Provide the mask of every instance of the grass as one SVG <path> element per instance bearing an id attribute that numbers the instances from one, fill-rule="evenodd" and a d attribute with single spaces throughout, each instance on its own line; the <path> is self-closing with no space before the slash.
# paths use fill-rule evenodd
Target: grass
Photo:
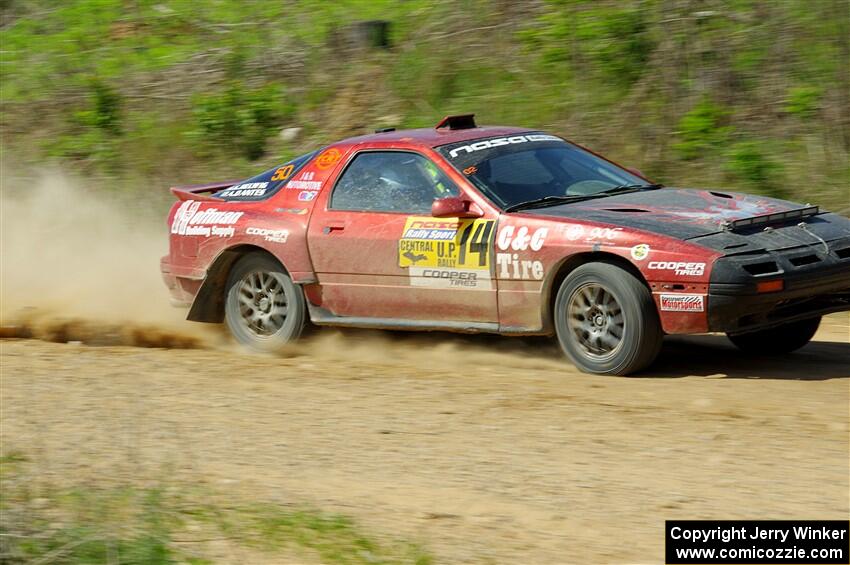
<path id="1" fill-rule="evenodd" d="M 300 561 L 343 565 L 390 564 L 430 565 L 433 559 L 418 545 L 368 533 L 349 517 L 304 506 L 229 500 L 221 495 L 196 486 L 165 485 L 143 486 L 129 484 L 110 488 L 84 487 L 58 489 L 33 486 L 29 460 L 21 452 L 9 452 L 0 459 L 0 563 L 17 563 L 162 565 L 179 563 L 212 564 L 228 556 L 237 555 L 239 560 L 273 562 L 296 556 Z"/>
<path id="2" fill-rule="evenodd" d="M 429 126 L 448 113 L 475 111 L 481 123 L 507 123 L 550 130 L 586 144 L 669 185 L 721 187 L 815 202 L 837 209 L 846 209 L 850 179 L 850 74 L 845 64 L 850 47 L 850 19 L 834 16 L 849 9 L 848 0 L 720 3 L 709 11 L 660 0 L 547 0 L 536 2 L 389 0 L 296 1 L 85 0 L 6 2 L 0 16 L 0 101 L 3 105 L 1 150 L 7 168 L 40 167 L 47 158 L 79 173 L 116 178 L 115 186 L 137 185 L 140 178 L 158 186 L 245 177 L 343 136 L 364 133 L 377 126 Z M 378 18 L 389 20 L 391 49 L 351 50 L 341 46 L 351 23 Z M 276 133 L 292 126 L 303 128 L 296 141 L 282 141 Z"/>

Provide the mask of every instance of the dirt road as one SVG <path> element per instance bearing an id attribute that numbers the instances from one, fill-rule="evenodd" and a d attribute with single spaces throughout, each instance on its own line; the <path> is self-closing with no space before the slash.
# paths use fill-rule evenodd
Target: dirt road
<path id="1" fill-rule="evenodd" d="M 171 350 L 5 340 L 2 345 L 2 446 L 26 452 L 39 467 L 42 480 L 63 484 L 153 479 L 167 473 L 170 479 L 205 483 L 238 496 L 277 501 L 297 501 L 348 514 L 374 529 L 423 543 L 443 563 L 590 563 L 661 562 L 664 518 L 845 518 L 848 514 L 848 376 L 850 372 L 850 316 L 830 316 L 812 345 L 785 359 L 746 359 L 720 336 L 669 339 L 655 368 L 643 378 L 592 377 L 575 372 L 548 342 L 438 334 L 426 336 L 324 330 L 284 358 L 257 357 L 226 349 Z"/>

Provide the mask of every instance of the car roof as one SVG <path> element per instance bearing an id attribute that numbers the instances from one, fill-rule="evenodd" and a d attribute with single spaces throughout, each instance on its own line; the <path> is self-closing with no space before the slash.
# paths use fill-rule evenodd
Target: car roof
<path id="1" fill-rule="evenodd" d="M 378 144 L 385 142 L 389 145 L 399 142 L 405 142 L 433 148 L 444 145 L 487 137 L 511 135 L 526 133 L 538 130 L 526 128 L 503 126 L 482 126 L 460 129 L 438 128 L 426 128 L 386 131 L 344 139 L 337 144 L 357 144 L 361 143 Z"/>

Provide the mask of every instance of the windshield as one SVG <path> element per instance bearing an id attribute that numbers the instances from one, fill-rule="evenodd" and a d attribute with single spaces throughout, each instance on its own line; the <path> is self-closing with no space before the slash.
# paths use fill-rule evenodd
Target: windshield
<path id="1" fill-rule="evenodd" d="M 441 154 L 470 180 L 492 201 L 503 209 L 510 208 L 519 204 L 550 197 L 557 198 L 567 196 L 583 197 L 599 194 L 616 187 L 649 186 L 645 180 L 555 136 L 539 133 L 467 141 L 439 147 Z"/>

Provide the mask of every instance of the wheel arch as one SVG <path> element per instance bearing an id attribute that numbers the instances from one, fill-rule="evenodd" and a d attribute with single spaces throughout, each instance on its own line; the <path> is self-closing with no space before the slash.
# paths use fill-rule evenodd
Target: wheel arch
<path id="1" fill-rule="evenodd" d="M 285 266 L 278 257 L 262 247 L 250 244 L 241 244 L 223 250 L 211 263 L 203 282 L 195 296 L 187 316 L 187 320 L 199 322 L 220 323 L 224 322 L 224 302 L 227 279 L 233 267 L 240 258 L 250 253 L 258 252 L 266 255 L 281 265 L 285 272 L 288 272 Z"/>
<path id="2" fill-rule="evenodd" d="M 574 270 L 582 265 L 595 262 L 606 263 L 619 267 L 632 275 L 651 291 L 651 287 L 639 269 L 631 262 L 622 256 L 613 253 L 596 251 L 588 251 L 567 256 L 556 266 L 550 270 L 550 275 L 544 284 L 543 292 L 545 297 L 541 302 L 544 309 L 542 316 L 546 330 L 554 332 L 553 313 L 558 290 L 563 282 Z"/>

